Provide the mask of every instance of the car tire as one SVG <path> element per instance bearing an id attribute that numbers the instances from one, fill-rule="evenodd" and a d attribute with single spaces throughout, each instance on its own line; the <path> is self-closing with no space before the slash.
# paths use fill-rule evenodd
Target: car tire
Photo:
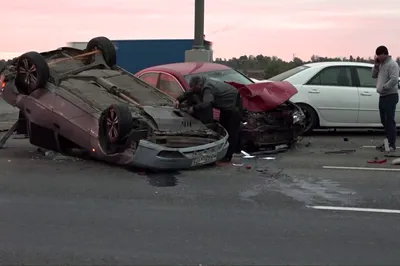
<path id="1" fill-rule="evenodd" d="M 16 65 L 17 71 L 15 80 L 15 84 L 19 92 L 23 94 L 28 95 L 34 91 L 45 86 L 47 82 L 50 75 L 49 67 L 44 57 L 40 53 L 36 52 L 29 52 L 20 56 L 17 60 Z"/>
<path id="2" fill-rule="evenodd" d="M 91 39 L 88 43 L 86 48 L 86 52 L 91 52 L 96 50 L 100 50 L 102 53 L 105 63 L 110 67 L 112 67 L 116 65 L 117 58 L 116 55 L 116 50 L 114 44 L 108 38 L 104 37 L 98 37 Z"/>
<path id="3" fill-rule="evenodd" d="M 317 112 L 311 106 L 304 104 L 297 104 L 302 110 L 304 112 L 306 119 L 306 124 L 305 128 L 304 133 L 310 133 L 319 126 L 319 118 Z"/>
<path id="4" fill-rule="evenodd" d="M 98 135 L 100 144 L 103 149 L 107 153 L 117 153 L 122 146 L 126 147 L 126 140 L 130 133 L 132 129 L 133 121 L 132 115 L 128 105 L 118 104 L 120 105 L 112 105 L 103 111 L 100 117 L 99 122 L 99 130 Z"/>

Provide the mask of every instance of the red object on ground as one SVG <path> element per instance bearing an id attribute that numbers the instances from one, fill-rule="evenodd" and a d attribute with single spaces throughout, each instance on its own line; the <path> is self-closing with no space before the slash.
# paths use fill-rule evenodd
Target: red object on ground
<path id="1" fill-rule="evenodd" d="M 246 165 L 245 168 L 247 169 L 251 169 L 251 165 Z"/>
<path id="2" fill-rule="evenodd" d="M 290 99 L 294 95 L 298 93 L 298 90 L 289 82 L 284 81 L 282 82 L 271 82 L 257 83 L 245 85 L 239 83 L 231 82 L 226 82 L 238 89 L 242 97 L 243 103 L 243 107 L 248 110 L 254 112 L 260 112 L 272 110 Z"/>
<path id="3" fill-rule="evenodd" d="M 367 162 L 371 164 L 382 164 L 387 162 L 387 159 L 380 159 L 376 158 L 372 160 L 368 160 Z"/>

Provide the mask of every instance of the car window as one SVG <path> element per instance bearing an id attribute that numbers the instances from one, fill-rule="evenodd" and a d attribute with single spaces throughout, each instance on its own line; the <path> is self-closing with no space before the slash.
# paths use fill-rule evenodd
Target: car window
<path id="1" fill-rule="evenodd" d="M 182 94 L 183 92 L 183 90 L 181 86 L 176 79 L 172 76 L 168 74 L 161 74 L 160 77 L 159 85 L 159 89 L 166 93 L 167 94 L 175 98 L 176 98 Z"/>
<path id="2" fill-rule="evenodd" d="M 157 86 L 157 82 L 159 74 L 154 72 L 150 72 L 152 73 L 146 73 L 140 76 L 140 79 L 144 80 L 146 82 L 155 87 Z"/>
<path id="3" fill-rule="evenodd" d="M 206 72 L 195 74 L 187 75 L 183 78 L 189 83 L 191 78 L 194 76 L 204 76 L 209 78 L 213 78 L 221 81 L 228 82 L 234 82 L 246 85 L 255 83 L 250 79 L 250 78 L 233 69 L 229 69 L 225 70 L 221 70 Z"/>
<path id="4" fill-rule="evenodd" d="M 359 68 L 356 68 L 360 83 L 360 87 L 366 87 L 375 88 L 376 86 L 376 79 L 372 78 L 372 75 L 371 68 L 361 67 L 357 67 Z"/>
<path id="5" fill-rule="evenodd" d="M 268 79 L 268 80 L 273 81 L 283 81 L 288 78 L 310 67 L 306 66 L 298 66 L 298 67 L 291 69 L 275 76 Z"/>
<path id="6" fill-rule="evenodd" d="M 352 86 L 353 84 L 352 85 L 351 71 L 349 67 L 329 67 L 322 70 L 307 83 L 309 85 L 313 85 L 334 86 Z"/>

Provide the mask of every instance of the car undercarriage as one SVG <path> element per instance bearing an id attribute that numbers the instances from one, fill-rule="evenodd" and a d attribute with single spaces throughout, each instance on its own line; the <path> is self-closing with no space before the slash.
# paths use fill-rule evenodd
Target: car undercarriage
<path id="1" fill-rule="evenodd" d="M 91 39 L 85 51 L 71 48 L 63 48 L 43 53 L 29 52 L 14 60 L 1 71 L 1 78 L 6 84 L 3 91 L 3 98 L 10 104 L 19 108 L 27 119 L 27 130 L 31 144 L 46 149 L 66 153 L 72 149 L 86 150 L 90 157 L 122 165 L 128 165 L 156 169 L 177 169 L 188 168 L 216 162 L 224 156 L 228 147 L 226 130 L 217 124 L 206 125 L 189 114 L 173 107 L 173 99 L 169 96 L 116 65 L 115 49 L 111 41 L 104 37 Z"/>

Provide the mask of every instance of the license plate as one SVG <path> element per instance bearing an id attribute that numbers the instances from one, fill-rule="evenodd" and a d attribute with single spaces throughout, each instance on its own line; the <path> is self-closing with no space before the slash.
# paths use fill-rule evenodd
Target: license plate
<path id="1" fill-rule="evenodd" d="M 217 155 L 215 154 L 211 155 L 206 155 L 196 158 L 192 161 L 192 166 L 201 165 L 207 164 L 213 162 L 217 160 Z"/>

